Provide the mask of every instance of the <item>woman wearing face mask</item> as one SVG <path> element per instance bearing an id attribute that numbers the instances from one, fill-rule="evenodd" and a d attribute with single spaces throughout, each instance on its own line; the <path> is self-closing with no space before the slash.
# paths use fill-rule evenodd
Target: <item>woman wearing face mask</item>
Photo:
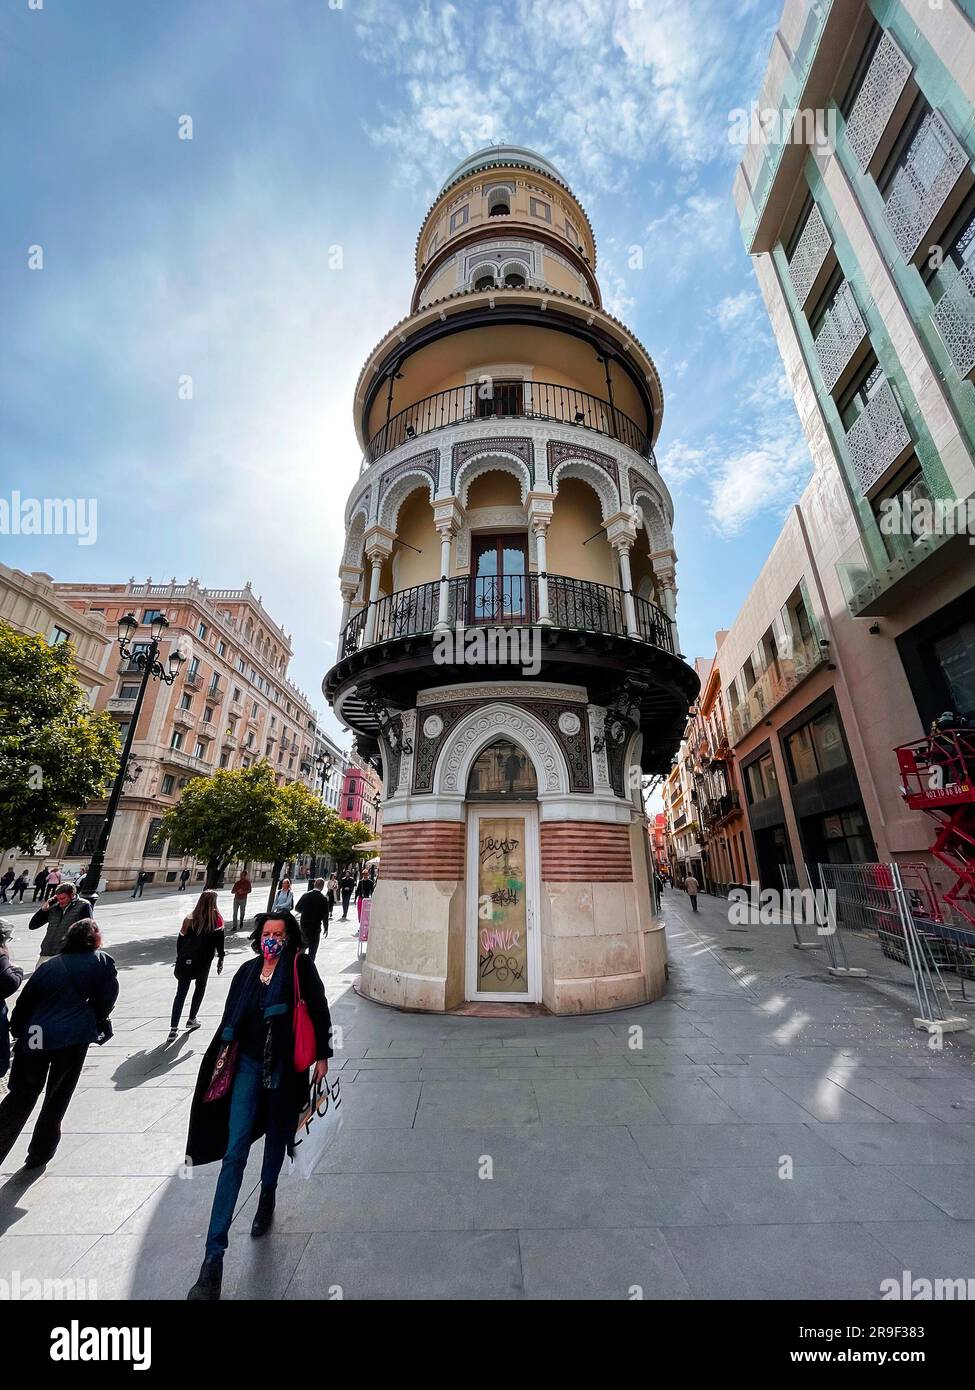
<path id="1" fill-rule="evenodd" d="M 251 941 L 258 958 L 240 967 L 233 978 L 221 1024 L 203 1059 L 192 1105 L 186 1157 L 194 1165 L 222 1160 L 199 1278 L 188 1294 L 190 1300 L 215 1300 L 220 1298 L 223 1257 L 251 1143 L 265 1135 L 260 1197 L 250 1234 L 256 1238 L 266 1233 L 273 1219 L 277 1181 L 286 1152 L 291 1150 L 299 1115 L 309 1098 L 309 1072 L 294 1069 L 296 986 L 314 1028 L 316 1061 L 310 1080 L 320 1081 L 329 1071 L 331 1021 L 323 986 L 313 961 L 301 953 L 300 925 L 289 911 L 258 915 Z"/>

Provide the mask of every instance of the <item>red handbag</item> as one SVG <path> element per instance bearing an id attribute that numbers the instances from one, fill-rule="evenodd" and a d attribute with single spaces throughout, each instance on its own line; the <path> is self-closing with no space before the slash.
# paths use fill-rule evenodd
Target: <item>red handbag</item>
<path id="1" fill-rule="evenodd" d="M 235 1041 L 223 1045 L 220 1049 L 215 1062 L 213 1074 L 208 1088 L 203 1098 L 204 1103 L 222 1099 L 227 1095 L 235 1074 L 239 1048 L 239 1044 Z"/>
<path id="2" fill-rule="evenodd" d="M 316 1061 L 317 1043 L 315 1032 L 307 1004 L 301 996 L 298 974 L 297 954 L 294 961 L 294 990 L 295 994 L 294 1017 L 294 1063 L 296 1071 L 306 1071 Z"/>

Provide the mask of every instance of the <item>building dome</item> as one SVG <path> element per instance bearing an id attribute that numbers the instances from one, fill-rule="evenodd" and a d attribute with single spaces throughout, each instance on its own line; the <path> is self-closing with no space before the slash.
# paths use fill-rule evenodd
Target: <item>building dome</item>
<path id="1" fill-rule="evenodd" d="M 439 196 L 456 181 L 479 170 L 498 165 L 509 167 L 527 167 L 548 175 L 565 184 L 566 180 L 551 163 L 535 152 L 525 147 L 508 144 L 486 146 L 467 157 L 452 170 L 441 189 Z"/>

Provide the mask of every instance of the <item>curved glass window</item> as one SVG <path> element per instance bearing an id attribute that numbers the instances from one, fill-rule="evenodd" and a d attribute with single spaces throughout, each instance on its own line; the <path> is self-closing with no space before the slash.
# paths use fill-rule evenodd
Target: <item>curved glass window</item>
<path id="1" fill-rule="evenodd" d="M 509 740 L 499 740 L 485 748 L 474 762 L 468 778 L 467 799 L 497 800 L 508 799 L 534 800 L 537 795 L 537 782 L 533 766 L 527 754 Z"/>

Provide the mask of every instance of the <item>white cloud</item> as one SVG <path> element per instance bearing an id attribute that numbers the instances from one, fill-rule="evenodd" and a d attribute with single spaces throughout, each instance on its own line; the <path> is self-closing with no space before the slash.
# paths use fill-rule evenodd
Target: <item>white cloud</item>
<path id="1" fill-rule="evenodd" d="M 754 292 L 744 290 L 736 295 L 726 296 L 718 305 L 714 313 L 722 329 L 728 329 L 749 313 L 753 306 L 757 304 L 758 298 Z"/>

